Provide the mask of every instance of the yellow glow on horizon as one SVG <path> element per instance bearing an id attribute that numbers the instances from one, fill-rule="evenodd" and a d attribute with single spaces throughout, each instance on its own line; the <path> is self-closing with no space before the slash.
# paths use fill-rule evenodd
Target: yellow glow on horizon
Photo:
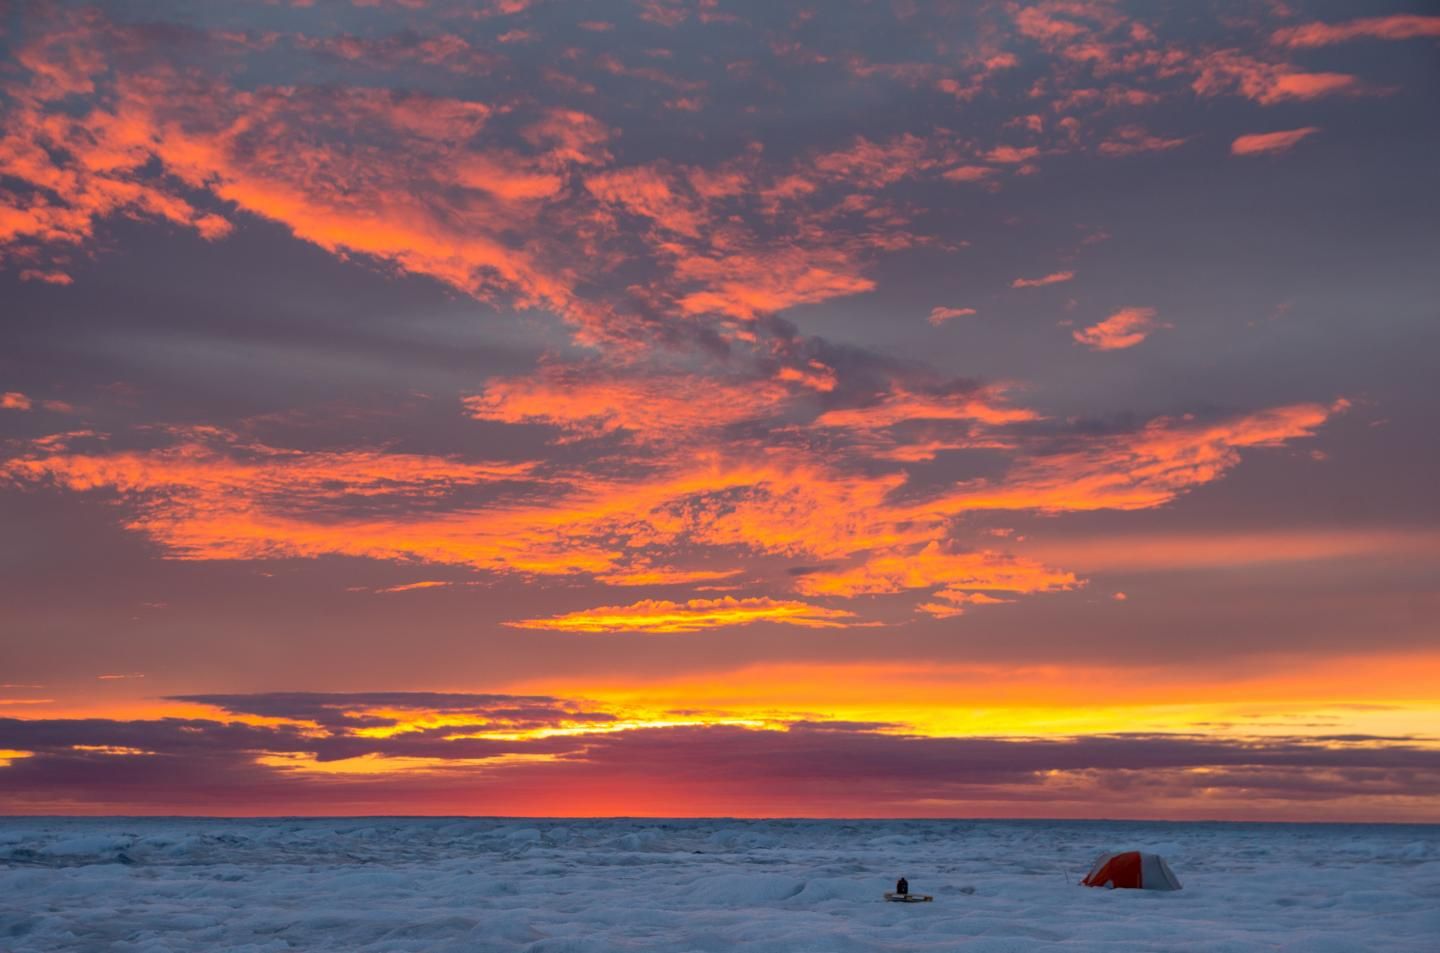
<path id="1" fill-rule="evenodd" d="M 374 776 L 413 772 L 428 772 L 441 773 L 461 768 L 494 767 L 518 764 L 556 761 L 556 756 L 548 754 L 505 754 L 492 757 L 467 759 L 388 756 L 376 753 L 370 753 L 349 758 L 326 761 L 321 761 L 311 754 L 286 752 L 261 755 L 255 759 L 256 763 L 289 772 L 325 775 Z"/>
<path id="2" fill-rule="evenodd" d="M 469 729 L 444 736 L 444 740 L 479 739 L 502 740 L 532 740 L 550 737 L 613 733 L 641 728 L 676 727 L 692 725 L 722 724 L 761 727 L 766 724 L 765 720 L 740 716 L 709 718 L 692 717 L 680 718 L 669 715 L 662 717 L 627 717 L 621 712 L 609 712 L 618 716 L 612 720 L 570 719 L 560 717 L 555 724 L 532 728 L 509 728 L 504 721 L 495 721 L 492 726 L 483 712 L 418 712 L 414 710 L 380 709 L 364 709 L 346 712 L 353 717 L 377 717 L 395 720 L 393 724 L 356 728 L 347 733 L 356 737 L 384 739 L 419 731 L 450 727 Z"/>
<path id="3" fill-rule="evenodd" d="M 457 734 L 446 739 L 535 740 L 552 737 L 567 737 L 615 733 L 638 730 L 679 727 L 711 727 L 722 726 L 758 729 L 778 729 L 784 724 L 777 720 L 748 717 L 722 716 L 704 718 L 638 717 L 606 722 L 576 723 L 561 727 L 549 727 L 520 731 L 481 732 L 473 734 Z"/>
<path id="4" fill-rule="evenodd" d="M 603 708 L 622 707 L 642 720 L 663 718 L 668 710 L 700 711 L 711 717 L 747 716 L 770 723 L 807 718 L 899 723 L 900 730 L 925 735 L 1060 735 L 1144 731 L 1261 735 L 1364 733 L 1440 737 L 1440 704 L 1429 687 L 1440 682 L 1440 655 L 1413 655 L 1283 664 L 1240 678 L 1209 675 L 1178 676 L 1174 671 L 1047 665 L 1023 667 L 910 663 L 862 664 L 787 663 L 754 665 L 733 671 L 635 683 L 586 679 L 583 684 L 539 679 L 511 686 L 511 690 L 584 697 Z"/>

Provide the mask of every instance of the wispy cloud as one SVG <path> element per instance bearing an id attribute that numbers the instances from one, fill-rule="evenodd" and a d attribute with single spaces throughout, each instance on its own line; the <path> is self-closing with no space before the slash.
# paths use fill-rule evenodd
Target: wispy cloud
<path id="1" fill-rule="evenodd" d="M 938 326 L 949 320 L 959 317 L 972 316 L 977 313 L 976 309 L 967 307 L 961 308 L 939 306 L 932 309 L 928 316 L 929 323 Z"/>
<path id="2" fill-rule="evenodd" d="M 428 589 L 449 587 L 454 583 L 438 580 L 423 580 L 415 582 L 374 589 L 374 592 L 383 594 L 407 592 Z"/>
<path id="3" fill-rule="evenodd" d="M 1073 271 L 1058 271 L 1036 278 L 1015 278 L 1011 283 L 1012 288 L 1024 288 L 1041 287 L 1070 281 L 1074 279 L 1077 274 Z"/>
<path id="4" fill-rule="evenodd" d="M 1271 38 L 1275 44 L 1295 48 L 1309 48 L 1326 46 L 1358 39 L 1400 40 L 1428 37 L 1440 37 L 1440 16 L 1432 16 L 1400 14 L 1380 17 L 1360 18 L 1333 24 L 1314 22 L 1275 31 Z"/>
<path id="5" fill-rule="evenodd" d="M 577 633 L 604 634 L 629 632 L 646 633 L 684 633 L 768 622 L 811 628 L 839 628 L 851 624 L 855 613 L 791 600 L 777 600 L 766 597 L 737 598 L 725 597 L 717 599 L 694 599 L 684 602 L 645 600 L 627 606 L 604 606 L 547 618 L 514 621 L 505 623 L 513 627 Z"/>
<path id="6" fill-rule="evenodd" d="M 1302 140 L 1320 131 L 1319 127 L 1309 126 L 1295 129 L 1266 133 L 1244 135 L 1236 138 L 1231 145 L 1231 154 L 1238 155 L 1270 154 L 1288 151 Z"/>
<path id="7" fill-rule="evenodd" d="M 1137 154 L 1172 150 L 1188 142 L 1188 137 L 1168 137 L 1151 134 L 1143 126 L 1131 125 L 1118 128 L 1113 135 L 1100 143 L 1098 150 L 1102 155 L 1119 156 L 1128 156 Z"/>

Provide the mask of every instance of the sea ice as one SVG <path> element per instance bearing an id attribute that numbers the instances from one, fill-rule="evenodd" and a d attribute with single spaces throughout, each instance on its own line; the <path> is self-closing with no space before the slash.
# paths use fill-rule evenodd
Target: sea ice
<path id="1" fill-rule="evenodd" d="M 385 819 L 106 819 L 0 818 L 0 950 L 4 953 L 145 953 L 351 951 L 584 953 L 677 951 L 1025 951 L 1053 948 L 1069 951 L 1427 951 L 1440 948 L 1440 828 L 1427 826 L 1212 824 L 1081 822 Z M 1075 884 L 1097 853 L 1125 848 L 1164 853 L 1185 886 L 1178 893 L 1086 889 Z M 935 895 L 931 904 L 889 905 L 881 897 L 904 874 L 915 891 Z"/>

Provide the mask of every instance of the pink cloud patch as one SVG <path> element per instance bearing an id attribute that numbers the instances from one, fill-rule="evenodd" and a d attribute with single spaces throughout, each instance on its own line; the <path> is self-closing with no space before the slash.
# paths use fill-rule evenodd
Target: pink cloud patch
<path id="1" fill-rule="evenodd" d="M 1288 151 L 1303 139 L 1319 131 L 1319 127 L 1309 126 L 1297 129 L 1240 136 L 1233 141 L 1230 150 L 1232 155 L 1245 155 L 1270 154 Z"/>
<path id="2" fill-rule="evenodd" d="M 938 326 L 954 318 L 974 315 L 978 312 L 974 308 L 934 307 L 927 318 L 934 325 Z"/>
<path id="3" fill-rule="evenodd" d="M 1132 347 L 1144 341 L 1156 326 L 1154 319 L 1157 312 L 1152 308 L 1129 307 L 1116 312 L 1097 324 L 1073 332 L 1072 336 L 1079 343 L 1096 350 L 1117 350 Z"/>

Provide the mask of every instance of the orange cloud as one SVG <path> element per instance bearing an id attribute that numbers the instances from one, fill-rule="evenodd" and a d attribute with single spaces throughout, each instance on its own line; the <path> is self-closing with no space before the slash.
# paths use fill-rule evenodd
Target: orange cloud
<path id="1" fill-rule="evenodd" d="M 554 150 L 529 163 L 545 171 L 527 171 L 512 153 L 474 154 L 465 145 L 486 126 L 493 111 L 486 104 L 381 90 L 268 88 L 240 92 L 214 84 L 199 90 L 161 69 L 149 75 L 121 76 L 110 109 L 95 101 L 84 115 L 60 111 L 41 81 L 7 87 L 21 105 L 11 113 L 0 159 L 0 171 L 39 188 L 0 224 L 0 240 L 78 241 L 91 236 L 95 220 L 121 212 L 155 216 L 195 228 L 205 239 L 223 238 L 231 225 L 216 214 L 197 209 L 164 179 L 139 174 L 157 160 L 178 182 L 290 227 L 296 236 L 335 253 L 371 255 L 478 295 L 492 287 L 512 291 L 522 303 L 545 302 L 563 313 L 576 315 L 565 282 L 530 251 L 512 249 L 500 236 L 504 229 L 533 214 L 532 204 L 554 193 L 560 182 L 548 168 L 585 158 Z M 393 136 L 426 162 L 393 161 L 373 148 L 340 145 L 345 131 L 358 127 Z M 449 202 L 443 194 L 458 187 L 472 189 L 466 201 Z M 83 64 L 85 83 L 104 69 L 95 58 Z M 569 135 L 580 122 L 574 116 L 552 122 Z M 206 98 L 205 110 L 190 109 L 191 94 Z M 82 36 L 78 42 L 99 45 L 100 36 Z"/>
<path id="2" fill-rule="evenodd" d="M 860 564 L 848 570 L 819 572 L 803 576 L 796 588 L 804 594 L 848 597 L 940 587 L 937 597 L 958 602 L 966 601 L 962 594 L 974 591 L 1033 593 L 1072 588 L 1079 583 L 1073 573 L 1048 569 L 1037 562 L 988 551 L 950 553 L 934 540 L 919 547 L 896 548 L 869 556 Z"/>
<path id="3" fill-rule="evenodd" d="M 1071 281 L 1077 274 L 1072 271 L 1059 271 L 1037 278 L 1030 279 L 1024 278 L 1016 278 L 1011 283 L 1012 288 L 1020 288 L 1041 287 Z"/>
<path id="4" fill-rule="evenodd" d="M 936 618 L 951 618 L 964 614 L 966 605 L 990 605 L 1005 604 L 1013 600 L 994 597 L 982 592 L 969 592 L 946 589 L 936 593 L 937 597 L 944 601 L 932 603 L 922 603 L 916 606 L 918 611 Z"/>
<path id="5" fill-rule="evenodd" d="M 1423 37 L 1440 37 L 1440 17 L 1402 14 L 1382 17 L 1361 18 L 1334 24 L 1314 22 L 1278 30 L 1270 36 L 1273 43 L 1294 48 L 1309 48 L 1325 46 L 1363 38 L 1389 40 L 1400 40 Z"/>
<path id="6" fill-rule="evenodd" d="M 1239 462 L 1241 448 L 1280 446 L 1293 439 L 1310 436 L 1333 415 L 1349 408 L 1343 399 L 1332 405 L 1297 404 L 1204 424 L 1188 418 L 1153 420 L 1137 433 L 1098 438 L 1081 449 L 1037 456 L 1020 462 L 1002 481 L 975 481 L 957 486 L 954 492 L 929 504 L 930 511 L 953 515 L 975 509 L 1031 509 L 1043 512 L 1146 509 L 1166 504 L 1188 489 L 1216 480 Z"/>
<path id="7" fill-rule="evenodd" d="M 1231 154 L 1238 155 L 1270 154 L 1287 151 L 1305 138 L 1319 131 L 1319 127 L 1310 126 L 1289 130 L 1270 133 L 1244 135 L 1236 138 L 1231 145 Z"/>
<path id="8" fill-rule="evenodd" d="M 45 452 L 13 458 L 0 465 L 0 478 L 24 484 L 49 484 L 80 492 L 109 489 L 131 503 L 126 526 L 151 536 L 174 557 L 188 559 L 256 559 L 334 554 L 467 565 L 497 571 L 560 573 L 607 570 L 618 561 L 613 549 L 564 537 L 546 522 L 544 510 L 502 509 L 486 518 L 453 503 L 453 495 L 477 486 L 523 487 L 540 481 L 530 463 L 496 463 L 368 450 L 308 452 L 274 448 L 209 427 L 178 432 L 178 444 L 151 452 L 79 453 L 36 442 Z"/>
<path id="9" fill-rule="evenodd" d="M 19 392 L 5 392 L 0 394 L 0 409 L 5 409 L 25 411 L 32 409 L 33 403 L 29 397 Z"/>
<path id="10" fill-rule="evenodd" d="M 612 130 L 593 116 L 576 110 L 484 102 L 382 88 L 229 85 L 221 72 L 176 74 L 162 57 L 145 58 L 154 40 L 100 16 L 74 14 L 69 32 L 57 28 L 24 49 L 23 69 L 4 88 L 18 107 L 8 112 L 0 152 L 0 172 L 28 186 L 16 206 L 0 212 L 0 245 L 36 257 L 40 246 L 89 240 L 98 220 L 120 214 L 167 219 L 218 241 L 232 223 L 198 205 L 208 199 L 281 223 L 299 238 L 341 257 L 366 256 L 408 273 L 427 276 L 473 296 L 551 310 L 569 321 L 579 342 L 635 351 L 651 320 L 741 320 L 873 289 L 864 269 L 870 255 L 915 244 L 902 209 L 878 210 L 868 192 L 931 168 L 945 149 L 909 134 L 795 160 L 791 169 L 762 169 L 754 151 L 704 170 L 654 164 L 610 169 Z M 298 44 L 357 62 L 443 62 L 447 67 L 479 55 L 461 37 L 342 38 Z M 641 259 L 653 270 L 643 281 L 617 288 L 613 271 Z M 688 87 L 696 85 L 600 58 L 598 68 Z M 197 39 L 231 55 L 250 42 L 241 35 L 216 34 Z M 121 48 L 134 50 L 121 70 L 106 59 Z M 623 216 L 637 216 L 654 226 L 647 231 L 623 226 Z M 869 215 L 862 228 L 833 228 L 835 221 Z M 77 90 L 89 96 L 80 110 L 60 101 Z"/>
<path id="11" fill-rule="evenodd" d="M 640 567 L 627 571 L 602 574 L 595 578 L 609 585 L 622 586 L 644 586 L 677 585 L 719 581 L 734 578 L 743 571 L 738 569 L 722 570 L 689 570 L 672 567 Z"/>
<path id="12" fill-rule="evenodd" d="M 678 195 L 668 177 L 655 168 L 631 168 L 615 170 L 590 176 L 586 180 L 586 188 L 600 200 L 622 207 L 631 213 L 648 219 L 664 229 L 697 239 L 701 230 L 707 223 L 704 215 L 690 202 Z"/>
<path id="13" fill-rule="evenodd" d="M 702 254 L 684 256 L 675 263 L 674 276 L 681 282 L 699 282 L 705 289 L 683 294 L 677 302 L 681 314 L 695 316 L 711 313 L 749 320 L 794 306 L 867 292 L 875 288 L 875 283 L 857 272 L 857 264 L 852 255 L 842 250 L 812 250 L 790 245 L 767 252 L 760 250 L 714 256 Z"/>
<path id="14" fill-rule="evenodd" d="M 530 376 L 492 379 L 481 394 L 463 398 L 467 411 L 477 419 L 549 425 L 563 430 L 567 439 L 591 438 L 620 431 L 641 442 L 669 441 L 773 413 L 789 393 L 782 385 L 763 381 L 731 381 L 686 374 L 624 375 L 622 370 L 551 365 Z"/>
<path id="15" fill-rule="evenodd" d="M 536 201 L 553 198 L 562 188 L 563 180 L 560 175 L 547 171 L 535 171 L 530 161 L 520 156 L 500 151 L 488 154 L 470 154 L 458 160 L 452 170 L 455 182 L 462 186 L 487 192 L 503 201 L 512 202 Z"/>
<path id="16" fill-rule="evenodd" d="M 686 444 L 687 433 L 674 434 L 677 444 L 628 477 L 600 476 L 588 465 L 542 478 L 532 464 L 495 464 L 369 451 L 304 453 L 237 441 L 231 434 L 180 433 L 181 443 L 156 452 L 66 453 L 61 444 L 35 442 L 35 452 L 0 465 L 0 478 L 29 485 L 57 485 L 77 492 L 110 489 L 127 508 L 127 526 L 151 537 L 177 559 L 252 559 L 341 555 L 459 565 L 490 572 L 559 575 L 581 573 L 630 583 L 683 541 L 690 548 L 718 547 L 753 553 L 838 555 L 896 540 L 881 511 L 884 496 L 904 480 L 898 473 L 869 477 L 835 473 L 815 462 L 781 452 L 724 454 Z M 456 495 L 474 486 L 490 486 L 496 499 L 485 506 L 465 506 Z"/>
<path id="17" fill-rule="evenodd" d="M 955 547 L 953 515 L 978 508 L 1075 509 L 1153 506 L 1232 467 L 1237 446 L 1265 445 L 1232 422 L 1208 438 L 1186 422 L 1158 421 L 1139 434 L 1074 441 L 1067 456 L 1012 433 L 1041 414 L 1009 403 L 996 385 L 943 394 L 897 381 L 869 403 L 848 389 L 838 370 L 768 330 L 759 319 L 787 308 L 870 291 L 873 253 L 924 240 L 910 231 L 912 212 L 875 194 L 926 171 L 954 179 L 984 179 L 991 166 L 954 166 L 961 151 L 1013 166 L 1040 155 L 1040 147 L 962 145 L 944 135 L 868 140 L 766 166 L 757 147 L 706 169 L 658 164 L 613 168 L 614 131 L 589 113 L 375 89 L 244 86 L 158 67 L 118 69 L 101 54 L 125 30 L 91 17 L 65 41 L 26 46 L 22 71 L 5 85 L 18 107 L 7 113 L 0 171 L 31 186 L 21 204 L 0 214 L 0 242 L 81 242 L 105 215 L 152 215 L 219 240 L 231 225 L 203 202 L 269 218 L 336 256 L 363 255 L 475 295 L 552 309 L 617 350 L 595 365 L 492 379 L 464 405 L 476 420 L 555 427 L 558 443 L 611 437 L 602 466 L 487 462 L 369 450 L 299 452 L 217 432 L 176 432 L 174 445 L 150 451 L 73 450 L 74 438 L 37 441 L 0 471 L 10 481 L 116 493 L 128 524 L 178 558 L 264 558 L 340 554 L 533 575 L 587 574 L 607 585 L 672 585 L 724 579 L 745 555 L 831 564 L 831 569 L 781 580 L 796 590 L 862 593 L 926 590 L 927 605 L 964 606 L 965 585 L 987 580 L 998 590 L 1037 593 L 1079 584 L 1073 575 L 995 553 L 963 554 Z M 720 378 L 689 370 L 638 370 L 660 320 L 704 327 L 735 347 L 735 370 Z M 974 446 L 1007 451 L 1015 460 L 1006 478 L 914 492 L 910 465 Z M 1302 97 L 1315 75 L 1224 57 L 1213 64 L 1215 86 L 1257 97 Z M 1046 18 L 1087 31 L 1121 28 L 1103 17 L 1051 8 Z M 1082 333 L 1112 347 L 1145 329 L 1115 326 L 1117 315 Z M 1171 141 L 1121 129 L 1114 141 L 1126 148 L 1169 148 Z M 639 261 L 652 267 L 618 297 L 607 281 Z M 1074 271 L 1013 280 L 1015 289 L 1072 281 Z M 974 312 L 940 307 L 932 322 Z M 1294 420 L 1279 441 L 1311 432 Z M 104 89 L 82 105 L 61 99 Z"/>
<path id="18" fill-rule="evenodd" d="M 962 142 L 946 131 L 864 138 L 780 164 L 765 162 L 759 144 L 703 169 L 661 163 L 615 168 L 610 149 L 618 131 L 580 110 L 399 92 L 392 88 L 232 86 L 220 71 L 179 74 L 151 53 L 152 38 L 97 15 L 57 15 L 42 38 L 20 44 L 20 70 L 4 84 L 16 106 L 7 116 L 0 171 L 28 186 L 16 207 L 0 212 L 0 245 L 35 255 L 37 246 L 88 241 L 98 220 L 118 214 L 162 218 L 219 241 L 233 225 L 207 202 L 268 218 L 338 257 L 368 256 L 390 267 L 435 279 L 474 296 L 552 310 L 570 321 L 580 342 L 640 351 L 651 320 L 726 323 L 870 291 L 872 257 L 929 240 L 911 228 L 917 208 L 878 194 L 903 179 L 929 174 L 959 181 L 980 181 L 997 171 L 991 165 L 955 165 L 962 151 L 1000 165 L 1022 166 L 1046 151 L 1075 148 L 1075 117 L 1051 123 L 1065 142 L 1024 145 Z M 1020 29 L 1063 58 L 1099 72 L 1192 73 L 1202 95 L 1237 92 L 1263 102 L 1312 97 L 1352 87 L 1353 76 L 1304 72 L 1234 51 L 1121 55 L 1156 41 L 1150 32 L 1110 10 L 1059 4 L 1014 14 Z M 492 69 L 502 60 L 449 33 L 425 37 L 274 37 L 265 39 L 359 63 L 422 63 L 460 70 Z M 1111 155 L 1171 148 L 1186 140 L 1125 126 L 1099 144 Z M 220 33 L 196 36 L 220 55 L 250 51 L 256 38 Z M 1016 56 L 988 43 L 970 59 L 987 71 L 1014 66 Z M 1100 105 L 1158 95 L 1114 83 L 1095 89 Z M 640 72 L 602 55 L 594 66 L 640 79 Z M 620 288 L 620 268 L 639 265 L 651 273 Z M 1057 274 L 1014 281 L 1017 289 L 1069 279 Z M 1040 111 L 1026 114 L 1032 136 L 1047 129 Z M 646 71 L 655 83 L 694 83 Z M 649 227 L 624 227 L 631 215 Z"/>
<path id="19" fill-rule="evenodd" d="M 858 408 L 829 410 L 817 417 L 812 424 L 817 427 L 843 428 L 862 431 L 890 427 L 905 421 L 974 421 L 989 424 L 1006 424 L 1038 419 L 1038 413 L 1025 408 L 1006 406 L 1003 401 L 1004 388 L 998 384 L 941 395 L 920 394 L 897 388 L 886 394 L 878 403 Z"/>
<path id="20" fill-rule="evenodd" d="M 1156 326 L 1154 319 L 1157 312 L 1152 308 L 1129 307 L 1118 311 L 1094 325 L 1072 332 L 1074 340 L 1094 350 L 1113 350 L 1129 348 L 1143 342 Z"/>
<path id="21" fill-rule="evenodd" d="M 461 460 L 369 450 L 305 452 L 277 448 L 205 428 L 175 431 L 175 445 L 147 451 L 74 450 L 86 434 L 37 439 L 29 452 L 0 464 L 0 478 L 27 486 L 51 485 L 78 492 L 107 490 L 125 510 L 126 525 L 156 541 L 174 559 L 249 559 L 337 555 L 461 566 L 488 573 L 551 576 L 585 574 L 607 586 L 695 584 L 727 578 L 745 555 L 772 558 L 760 575 L 799 592 L 844 596 L 923 590 L 930 604 L 966 591 L 1045 592 L 1078 586 L 1074 573 L 1001 552 L 968 552 L 952 540 L 955 516 L 978 510 L 1024 509 L 1049 512 L 1153 508 L 1224 474 L 1246 447 L 1276 446 L 1311 433 L 1342 406 L 1297 405 L 1209 423 L 1160 419 L 1133 433 L 1063 441 L 1059 452 L 1019 439 L 1004 429 L 1036 419 L 1035 411 L 1005 405 L 995 389 L 973 388 L 931 396 L 897 389 L 870 406 L 826 411 L 801 430 L 779 418 L 764 447 L 746 440 L 716 448 L 712 420 L 691 420 L 682 406 L 658 428 L 627 416 L 621 400 L 595 410 L 569 396 L 555 404 L 544 390 L 521 395 L 535 404 L 509 406 L 509 392 L 483 407 L 497 419 L 550 421 L 574 433 L 603 433 L 633 425 L 644 450 L 630 474 L 584 462 L 571 467 Z M 899 496 L 910 480 L 905 464 L 931 459 L 938 451 L 973 447 L 1003 449 L 1017 458 L 1006 474 Z M 790 575 L 782 567 L 818 563 L 825 567 Z M 475 487 L 486 487 L 484 504 L 465 503 Z"/>
<path id="22" fill-rule="evenodd" d="M 647 599 L 628 606 L 610 606 L 574 612 L 551 618 L 506 622 L 511 627 L 592 634 L 632 632 L 641 633 L 686 633 L 709 629 L 768 622 L 812 628 L 835 628 L 849 626 L 855 614 L 847 611 L 816 606 L 798 601 L 777 600 L 766 597 L 736 599 L 730 596 L 717 599 L 693 599 L 682 603 Z"/>
<path id="23" fill-rule="evenodd" d="M 838 384 L 838 378 L 834 369 L 819 361 L 809 360 L 802 366 L 784 365 L 776 371 L 776 380 L 794 383 L 821 393 L 834 391 Z"/>

